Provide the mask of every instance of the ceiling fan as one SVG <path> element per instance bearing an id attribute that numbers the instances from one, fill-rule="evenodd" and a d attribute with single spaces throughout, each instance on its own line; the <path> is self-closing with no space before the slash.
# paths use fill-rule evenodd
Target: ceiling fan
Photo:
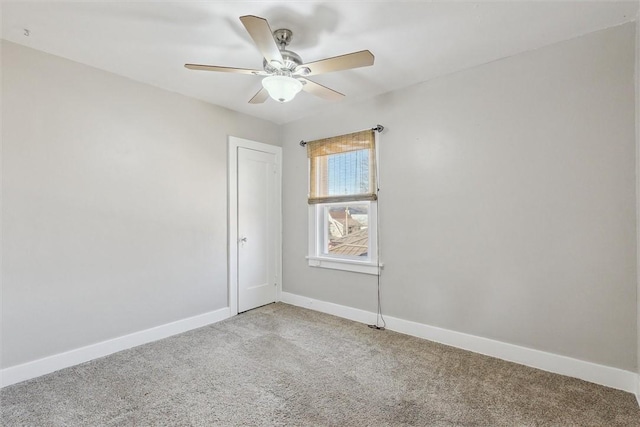
<path id="1" fill-rule="evenodd" d="M 279 102 L 287 102 L 293 99 L 297 93 L 303 90 L 324 99 L 333 100 L 343 98 L 343 94 L 307 79 L 306 77 L 331 72 L 369 66 L 374 64 L 374 56 L 370 51 L 364 50 L 308 63 L 304 63 L 299 55 L 292 51 L 286 49 L 292 38 L 292 31 L 285 29 L 280 29 L 272 31 L 266 19 L 257 16 L 247 15 L 239 18 L 263 56 L 263 70 L 192 64 L 185 64 L 186 69 L 225 72 L 263 76 L 262 87 L 248 102 L 254 104 L 264 103 L 269 96 Z"/>

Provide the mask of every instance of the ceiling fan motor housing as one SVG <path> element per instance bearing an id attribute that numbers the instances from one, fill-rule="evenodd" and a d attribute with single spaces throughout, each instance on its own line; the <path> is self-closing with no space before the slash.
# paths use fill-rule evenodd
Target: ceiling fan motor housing
<path id="1" fill-rule="evenodd" d="M 270 63 L 265 59 L 263 62 L 263 67 L 266 72 L 272 74 L 278 74 L 278 72 L 293 73 L 298 66 L 302 64 L 302 59 L 297 53 L 285 49 L 287 45 L 291 42 L 293 35 L 291 30 L 287 29 L 277 29 L 273 34 L 274 39 L 278 45 L 283 59 L 282 64 L 273 61 Z"/>
<path id="2" fill-rule="evenodd" d="M 300 56 L 294 52 L 286 50 L 280 50 L 283 60 L 282 65 L 275 63 L 270 63 L 265 60 L 263 62 L 263 67 L 266 72 L 271 74 L 276 73 L 276 75 L 278 71 L 286 71 L 293 72 L 298 66 L 302 64 L 302 60 Z"/>

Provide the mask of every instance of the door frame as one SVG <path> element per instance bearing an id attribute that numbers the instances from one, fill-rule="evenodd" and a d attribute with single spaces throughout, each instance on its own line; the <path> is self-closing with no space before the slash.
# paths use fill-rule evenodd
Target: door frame
<path id="1" fill-rule="evenodd" d="M 281 147 L 232 136 L 228 136 L 228 226 L 228 304 L 230 316 L 238 315 L 238 204 L 238 148 L 244 148 L 274 154 L 276 159 L 276 200 L 278 229 L 276 233 L 276 301 L 280 301 L 282 289 L 282 151 Z"/>

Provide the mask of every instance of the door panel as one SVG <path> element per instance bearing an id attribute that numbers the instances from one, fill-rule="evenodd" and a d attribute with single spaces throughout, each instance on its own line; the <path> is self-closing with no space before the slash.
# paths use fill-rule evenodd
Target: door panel
<path id="1" fill-rule="evenodd" d="M 277 236 L 278 224 L 276 198 L 276 158 L 275 154 L 238 147 L 238 295 L 238 311 L 241 312 L 276 301 L 276 270 Z"/>

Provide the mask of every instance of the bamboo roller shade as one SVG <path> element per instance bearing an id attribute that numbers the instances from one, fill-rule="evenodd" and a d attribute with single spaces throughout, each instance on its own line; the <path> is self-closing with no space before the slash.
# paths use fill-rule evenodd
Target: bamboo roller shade
<path id="1" fill-rule="evenodd" d="M 310 189 L 308 203 L 313 204 L 349 201 L 377 200 L 375 180 L 376 167 L 375 156 L 375 139 L 374 130 L 365 130 L 359 132 L 307 142 L 307 153 L 310 163 Z M 368 170 L 369 178 L 368 192 L 343 195 L 328 195 L 329 188 L 327 171 L 328 167 L 328 156 L 336 154 L 351 152 L 361 150 L 368 150 L 369 157 Z"/>

